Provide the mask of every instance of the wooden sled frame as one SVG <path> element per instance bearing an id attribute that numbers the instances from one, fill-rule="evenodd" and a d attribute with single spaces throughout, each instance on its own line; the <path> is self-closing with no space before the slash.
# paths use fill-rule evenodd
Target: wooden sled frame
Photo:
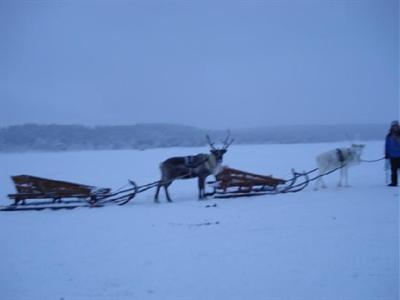
<path id="1" fill-rule="evenodd" d="M 215 198 L 228 198 L 245 197 L 270 194 L 271 195 L 282 193 L 293 193 L 304 189 L 309 184 L 308 173 L 305 172 L 301 173 L 295 172 L 292 168 L 292 178 L 287 180 L 279 178 L 276 178 L 270 175 L 261 175 L 227 167 L 224 167 L 220 173 L 216 175 L 216 180 L 207 183 L 213 188 L 213 192 L 207 193 L 207 196 L 212 196 Z M 303 179 L 300 183 L 296 183 L 301 176 Z"/>
<path id="2" fill-rule="evenodd" d="M 236 169 L 226 167 L 216 176 L 217 184 L 216 188 L 223 190 L 225 193 L 229 187 L 237 187 L 239 192 L 252 191 L 253 187 L 258 187 L 263 188 L 268 187 L 275 188 L 279 185 L 285 184 L 286 180 L 266 175 L 261 175 L 243 171 Z"/>
<path id="3" fill-rule="evenodd" d="M 53 199 L 53 202 L 61 202 L 61 199 L 66 198 L 72 198 L 85 199 L 90 202 L 96 202 L 98 198 L 104 197 L 112 190 L 107 188 L 99 188 L 91 186 L 68 182 L 50 179 L 27 175 L 18 175 L 11 177 L 16 189 L 17 193 L 8 195 L 8 198 L 15 201 L 13 205 L 18 205 L 21 200 L 23 204 L 27 199 Z"/>

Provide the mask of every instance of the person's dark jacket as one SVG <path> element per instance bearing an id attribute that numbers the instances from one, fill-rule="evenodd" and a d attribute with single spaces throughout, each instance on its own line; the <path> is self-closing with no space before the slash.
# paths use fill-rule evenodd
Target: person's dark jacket
<path id="1" fill-rule="evenodd" d="M 385 149 L 385 157 L 386 159 L 395 158 L 400 158 L 400 135 L 396 133 L 392 132 L 394 133 L 390 133 L 386 136 Z"/>

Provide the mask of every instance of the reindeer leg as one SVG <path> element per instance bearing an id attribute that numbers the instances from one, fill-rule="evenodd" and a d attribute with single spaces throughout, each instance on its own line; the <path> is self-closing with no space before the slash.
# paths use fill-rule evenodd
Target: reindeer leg
<path id="1" fill-rule="evenodd" d="M 325 188 L 328 186 L 326 186 L 322 176 L 320 177 L 316 180 L 316 184 L 314 190 L 317 190 L 315 191 L 319 190 L 320 186 L 321 188 Z M 325 172 L 320 171 L 319 174 L 319 176 L 323 174 Z"/>
<path id="2" fill-rule="evenodd" d="M 319 190 L 319 188 L 321 184 L 320 185 L 321 181 L 321 177 L 316 180 L 314 191 L 315 189 L 315 191 Z"/>
<path id="3" fill-rule="evenodd" d="M 159 198 L 158 200 L 160 189 L 162 184 L 160 182 L 157 186 L 156 192 L 154 198 L 154 202 L 159 203 Z"/>
<path id="4" fill-rule="evenodd" d="M 348 169 L 346 169 L 348 168 L 344 169 L 344 175 L 345 183 L 345 187 L 349 187 L 350 185 L 348 183 Z"/>
<path id="5" fill-rule="evenodd" d="M 338 187 L 340 187 L 342 186 L 343 172 L 343 168 L 342 169 L 341 167 L 340 172 L 339 178 Z"/>
<path id="6" fill-rule="evenodd" d="M 339 178 L 338 187 L 341 187 L 342 185 L 342 180 L 344 176 L 344 168 L 341 168 L 340 170 L 340 174 Z"/>
<path id="7" fill-rule="evenodd" d="M 324 180 L 321 176 L 322 188 L 325 189 L 326 189 L 326 185 Z"/>
<path id="8" fill-rule="evenodd" d="M 204 191 L 205 185 L 205 178 L 201 177 L 199 177 L 198 180 L 198 186 L 199 192 L 198 199 L 200 200 L 205 198 L 204 193 L 205 195 Z"/>
<path id="9" fill-rule="evenodd" d="M 171 182 L 163 185 L 164 187 L 166 197 L 168 202 L 173 202 L 170 197 L 168 190 L 168 188 L 171 184 Z"/>

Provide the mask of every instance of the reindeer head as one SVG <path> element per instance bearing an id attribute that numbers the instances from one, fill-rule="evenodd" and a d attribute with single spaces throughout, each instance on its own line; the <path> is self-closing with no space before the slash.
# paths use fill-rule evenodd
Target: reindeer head
<path id="1" fill-rule="evenodd" d="M 364 144 L 352 144 L 351 146 L 352 152 L 353 152 L 355 157 L 356 157 L 359 161 L 363 150 L 365 146 Z"/>
<path id="2" fill-rule="evenodd" d="M 361 155 L 363 150 L 365 146 L 364 144 L 353 144 L 352 143 L 351 148 L 357 156 L 360 156 Z"/>
<path id="3" fill-rule="evenodd" d="M 214 145 L 215 143 L 211 141 L 209 135 L 206 135 L 206 138 L 209 145 L 211 149 L 210 150 L 211 154 L 214 156 L 217 163 L 222 163 L 223 157 L 223 156 L 227 151 L 228 147 L 233 143 L 234 139 L 230 138 L 230 132 L 228 132 L 227 137 L 222 142 L 222 148 L 216 148 Z"/>

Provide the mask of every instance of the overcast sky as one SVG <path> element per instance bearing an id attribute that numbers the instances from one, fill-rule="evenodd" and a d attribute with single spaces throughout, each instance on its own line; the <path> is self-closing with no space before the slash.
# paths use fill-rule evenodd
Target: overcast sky
<path id="1" fill-rule="evenodd" d="M 28 123 L 45 123 L 103 125 L 163 122 L 186 124 L 206 128 L 230 128 L 290 124 L 388 123 L 399 115 L 399 9 L 397 0 L 270 0 L 248 1 L 70 1 L 0 0 L 0 126 Z"/>

